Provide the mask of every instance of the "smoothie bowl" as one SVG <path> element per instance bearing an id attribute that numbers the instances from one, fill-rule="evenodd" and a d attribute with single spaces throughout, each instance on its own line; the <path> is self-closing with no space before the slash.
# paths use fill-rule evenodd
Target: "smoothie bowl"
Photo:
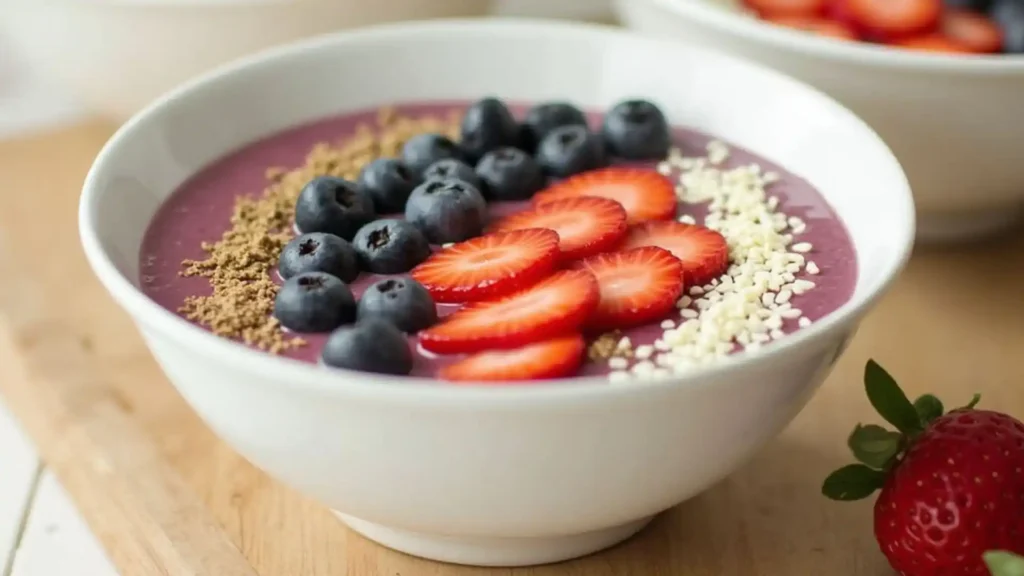
<path id="1" fill-rule="evenodd" d="M 914 229 L 912 200 L 901 169 L 881 140 L 854 115 L 812 89 L 771 71 L 717 54 L 591 26 L 549 23 L 464 21 L 387 26 L 327 37 L 262 54 L 214 72 L 159 100 L 124 126 L 101 152 L 85 184 L 79 215 L 83 246 L 99 278 L 134 320 L 166 376 L 214 431 L 255 465 L 333 509 L 355 531 L 397 550 L 437 560 L 480 565 L 522 565 L 564 560 L 609 546 L 639 531 L 651 517 L 693 496 L 736 469 L 791 420 L 826 376 L 866 313 L 899 272 L 910 252 Z"/>

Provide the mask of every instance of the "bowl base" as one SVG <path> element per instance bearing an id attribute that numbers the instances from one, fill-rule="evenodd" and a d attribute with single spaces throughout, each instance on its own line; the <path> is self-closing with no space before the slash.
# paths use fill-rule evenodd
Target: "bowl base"
<path id="1" fill-rule="evenodd" d="M 581 534 L 537 538 L 467 537 L 450 536 L 409 531 L 376 524 L 335 511 L 336 515 L 352 530 L 377 543 L 397 551 L 431 560 L 464 565 L 494 567 L 512 567 L 538 565 L 563 561 L 587 555 L 615 545 L 633 536 L 648 524 L 653 517 L 647 517 L 621 525 Z"/>
<path id="2" fill-rule="evenodd" d="M 973 211 L 940 212 L 922 211 L 917 214 L 917 226 L 916 237 L 919 242 L 933 244 L 966 242 L 985 239 L 1003 232 L 1019 223 L 1022 218 L 1022 208 L 1016 204 L 983 210 Z"/>

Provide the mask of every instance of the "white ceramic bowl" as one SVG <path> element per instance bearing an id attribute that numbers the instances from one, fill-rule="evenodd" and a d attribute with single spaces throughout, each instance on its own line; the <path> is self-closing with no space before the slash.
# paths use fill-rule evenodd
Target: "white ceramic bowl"
<path id="1" fill-rule="evenodd" d="M 917 205 L 919 239 L 926 241 L 953 241 L 971 239 L 993 233 L 1016 221 L 1024 204 L 1024 163 L 1018 160 L 1024 146 L 1024 56 L 951 56 L 920 53 L 823 38 L 767 24 L 716 5 L 716 0 L 617 0 L 617 10 L 623 22 L 637 31 L 667 36 L 692 44 L 708 46 L 771 66 L 821 89 L 861 116 L 880 134 L 899 159 L 910 180 Z"/>
<path id="2" fill-rule="evenodd" d="M 515 565 L 556 561 L 595 551 L 632 535 L 656 514 L 690 498 L 737 468 L 790 421 L 821 383 L 863 317 L 901 269 L 912 245 L 914 223 L 911 194 L 899 165 L 881 140 L 853 114 L 811 88 L 766 69 L 706 51 L 587 25 L 485 20 L 397 25 L 334 35 L 269 52 L 221 69 L 167 95 L 128 122 L 103 149 L 85 183 L 80 210 L 81 235 L 87 257 L 109 292 L 131 315 L 168 378 L 218 435 L 257 466 L 333 509 L 356 531 L 398 550 L 445 561 L 489 565 Z M 755 354 L 741 354 L 682 378 L 617 387 L 600 378 L 532 387 L 462 386 L 326 369 L 260 353 L 203 331 L 155 304 L 137 289 L 139 245 L 148 221 L 168 194 L 203 165 L 246 143 L 299 123 L 396 100 L 474 99 L 485 93 L 522 101 L 564 98 L 598 110 L 632 94 L 660 101 L 673 122 L 698 127 L 760 152 L 810 180 L 836 208 L 851 233 L 861 267 L 853 298 L 825 319 Z M 280 88 L 314 85 L 315 91 Z M 238 105 L 258 97 L 260 106 Z"/>
<path id="3" fill-rule="evenodd" d="M 7 36 L 17 53 L 31 65 L 69 87 L 87 108 L 118 121 L 125 119 L 158 96 L 191 77 L 230 60 L 281 43 L 342 29 L 400 20 L 474 16 L 485 15 L 490 7 L 487 0 L 12 0 L 0 0 L 0 35 Z"/>

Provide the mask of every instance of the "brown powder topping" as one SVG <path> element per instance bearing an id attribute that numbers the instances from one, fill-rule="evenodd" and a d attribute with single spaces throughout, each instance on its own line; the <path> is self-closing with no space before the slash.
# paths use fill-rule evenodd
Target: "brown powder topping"
<path id="1" fill-rule="evenodd" d="M 379 110 L 376 126 L 360 125 L 352 136 L 337 144 L 323 142 L 316 144 L 308 154 L 303 165 L 295 169 L 272 167 L 267 170 L 268 187 L 257 197 L 240 196 L 236 200 L 229 228 L 217 242 L 203 242 L 202 249 L 209 255 L 203 260 L 187 260 L 182 263 L 181 275 L 207 277 L 213 290 L 211 296 L 188 296 L 179 311 L 188 319 L 202 324 L 218 335 L 238 340 L 275 354 L 306 344 L 301 338 L 287 335 L 272 314 L 274 302 L 278 289 L 271 276 L 283 248 L 294 236 L 293 227 L 295 202 L 303 186 L 316 176 L 335 176 L 355 181 L 364 165 L 377 158 L 398 156 L 406 140 L 418 134 L 436 132 L 457 139 L 460 116 L 457 112 L 446 118 L 432 117 L 411 118 L 399 115 L 392 108 Z"/>

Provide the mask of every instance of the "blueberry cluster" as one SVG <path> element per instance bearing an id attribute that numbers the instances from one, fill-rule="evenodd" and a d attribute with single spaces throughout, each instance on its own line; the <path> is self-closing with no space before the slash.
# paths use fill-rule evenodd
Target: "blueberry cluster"
<path id="1" fill-rule="evenodd" d="M 405 334 L 418 332 L 438 321 L 435 303 L 426 289 L 413 279 L 403 276 L 394 276 L 379 281 L 369 287 L 357 302 L 348 284 L 357 278 L 361 270 L 382 274 L 402 274 L 430 255 L 430 247 L 418 229 L 403 220 L 379 219 L 364 225 L 357 231 L 351 243 L 340 236 L 325 232 L 313 232 L 300 235 L 287 244 L 282 251 L 278 266 L 279 273 L 285 281 L 275 300 L 274 315 L 285 328 L 298 333 L 331 333 L 322 353 L 323 363 L 336 367 L 388 374 L 409 374 L 413 360 Z"/>
<path id="2" fill-rule="evenodd" d="M 437 244 L 463 241 L 481 234 L 486 223 L 486 201 L 519 201 L 528 200 L 552 178 L 562 178 L 606 166 L 612 156 L 627 160 L 663 159 L 670 145 L 670 129 L 659 107 L 645 100 L 626 100 L 613 107 L 606 115 L 599 131 L 592 131 L 582 110 L 565 101 L 536 104 L 519 123 L 504 103 L 496 98 L 485 98 L 472 104 L 463 115 L 458 144 L 442 134 L 430 133 L 417 135 L 406 142 L 399 158 L 380 158 L 366 165 L 355 182 L 328 176 L 315 178 L 301 191 L 296 208 L 296 226 L 304 233 L 328 233 L 355 243 L 361 264 L 378 273 L 404 273 L 430 255 L 422 242 Z M 402 214 L 410 227 L 401 228 L 397 220 L 375 221 L 379 214 Z"/>
<path id="3" fill-rule="evenodd" d="M 415 333 L 437 321 L 435 304 L 425 287 L 410 278 L 399 276 L 382 280 L 371 286 L 357 303 L 348 285 L 362 272 L 386 275 L 403 275 L 431 256 L 431 246 L 464 241 L 482 234 L 487 222 L 487 201 L 521 201 L 529 199 L 551 180 L 607 166 L 611 157 L 633 160 L 662 159 L 670 144 L 669 126 L 660 110 L 650 102 L 630 99 L 610 109 L 598 133 L 589 129 L 585 113 L 567 102 L 550 102 L 534 106 L 519 123 L 502 101 L 487 97 L 472 104 L 463 115 L 458 144 L 442 134 L 421 134 L 406 141 L 399 158 L 378 158 L 365 166 L 355 182 L 331 176 L 314 177 L 300 192 L 295 209 L 295 225 L 301 233 L 283 249 L 277 270 L 285 281 L 276 299 L 274 315 L 286 329 L 302 333 L 332 332 L 321 354 L 326 365 L 381 373 L 404 374 L 412 369 L 412 357 L 404 333 Z"/>
<path id="4" fill-rule="evenodd" d="M 382 279 L 370 286 L 357 302 L 347 283 L 329 272 L 311 270 L 298 273 L 288 278 L 279 291 L 275 301 L 274 315 L 286 329 L 302 333 L 331 333 L 322 351 L 322 362 L 333 367 L 396 375 L 408 374 L 412 370 L 413 358 L 406 336 L 428 327 L 437 321 L 436 305 L 425 287 L 409 277 L 399 276 Z"/>

